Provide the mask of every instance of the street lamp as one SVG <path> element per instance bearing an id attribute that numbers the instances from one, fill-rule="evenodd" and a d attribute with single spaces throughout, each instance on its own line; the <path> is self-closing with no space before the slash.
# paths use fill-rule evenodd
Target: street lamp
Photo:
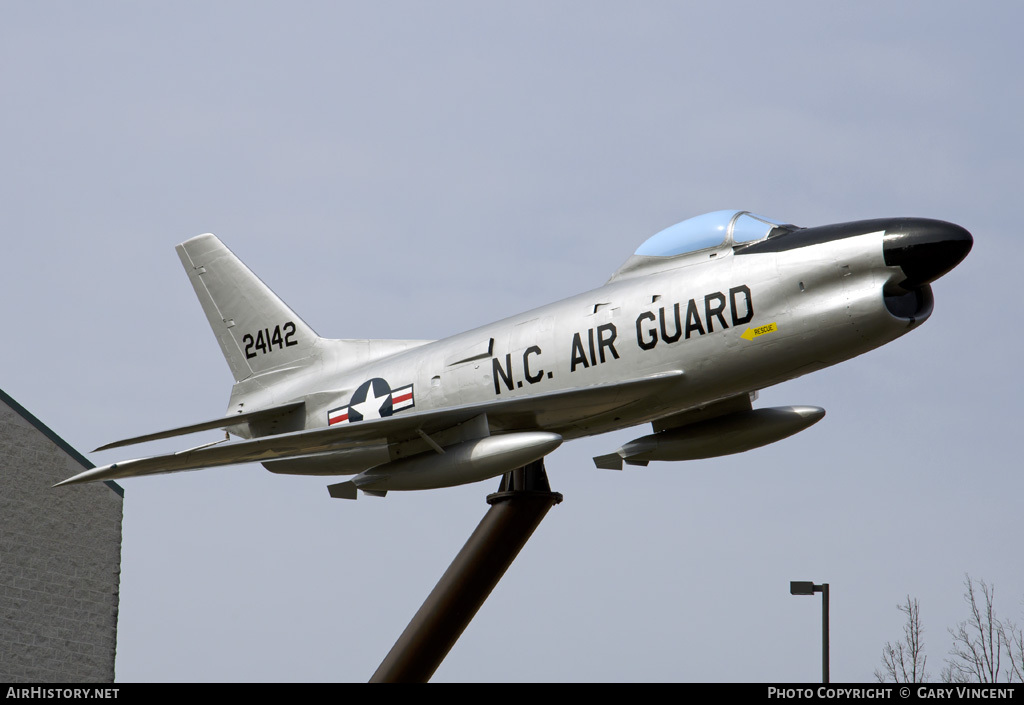
<path id="1" fill-rule="evenodd" d="M 817 592 L 822 592 L 822 656 L 823 684 L 829 684 L 829 587 L 827 583 L 816 585 L 811 581 L 791 581 L 790 586 L 791 595 L 812 595 Z"/>

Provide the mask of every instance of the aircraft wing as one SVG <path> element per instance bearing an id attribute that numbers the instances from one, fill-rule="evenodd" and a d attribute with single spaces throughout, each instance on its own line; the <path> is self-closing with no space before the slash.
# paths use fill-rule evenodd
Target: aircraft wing
<path id="1" fill-rule="evenodd" d="M 539 428 L 556 431 L 575 426 L 575 421 L 590 415 L 597 416 L 640 401 L 683 377 L 683 371 L 675 370 L 628 381 L 424 411 L 403 413 L 385 418 L 280 434 L 248 440 L 215 442 L 170 454 L 122 461 L 83 472 L 59 483 L 55 486 L 74 484 L 253 462 L 260 462 L 378 444 L 401 442 L 417 438 L 421 432 L 428 434 L 440 432 L 486 413 L 492 431 Z M 222 428 L 225 421 L 237 421 L 234 417 L 218 420 L 183 428 L 195 430 Z M 154 438 L 176 435 L 181 429 L 161 434 L 149 434 Z"/>

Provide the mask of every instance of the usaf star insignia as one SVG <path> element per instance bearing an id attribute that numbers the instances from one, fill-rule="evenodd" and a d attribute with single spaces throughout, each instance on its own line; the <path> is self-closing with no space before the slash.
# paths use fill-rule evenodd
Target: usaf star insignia
<path id="1" fill-rule="evenodd" d="M 356 389 L 347 405 L 331 409 L 328 413 L 328 424 L 333 425 L 388 417 L 394 413 L 414 406 L 413 385 L 392 389 L 384 378 L 373 378 L 363 383 Z"/>

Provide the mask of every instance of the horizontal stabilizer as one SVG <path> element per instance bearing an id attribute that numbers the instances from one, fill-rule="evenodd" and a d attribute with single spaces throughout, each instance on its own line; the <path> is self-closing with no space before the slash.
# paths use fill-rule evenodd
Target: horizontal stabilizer
<path id="1" fill-rule="evenodd" d="M 256 411 L 222 417 L 212 420 L 164 431 L 147 434 L 115 442 L 99 447 L 92 452 L 97 452 L 155 440 L 179 436 L 207 430 L 224 429 L 244 423 L 255 422 L 270 422 L 299 412 L 304 406 L 305 402 L 301 400 Z"/>

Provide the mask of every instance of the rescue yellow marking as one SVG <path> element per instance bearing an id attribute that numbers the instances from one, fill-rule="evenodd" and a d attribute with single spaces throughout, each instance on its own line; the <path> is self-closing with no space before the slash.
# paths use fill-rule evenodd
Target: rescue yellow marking
<path id="1" fill-rule="evenodd" d="M 749 341 L 755 338 L 778 330 L 777 325 L 774 321 L 773 323 L 755 328 L 749 328 L 740 336 L 744 339 Z"/>

